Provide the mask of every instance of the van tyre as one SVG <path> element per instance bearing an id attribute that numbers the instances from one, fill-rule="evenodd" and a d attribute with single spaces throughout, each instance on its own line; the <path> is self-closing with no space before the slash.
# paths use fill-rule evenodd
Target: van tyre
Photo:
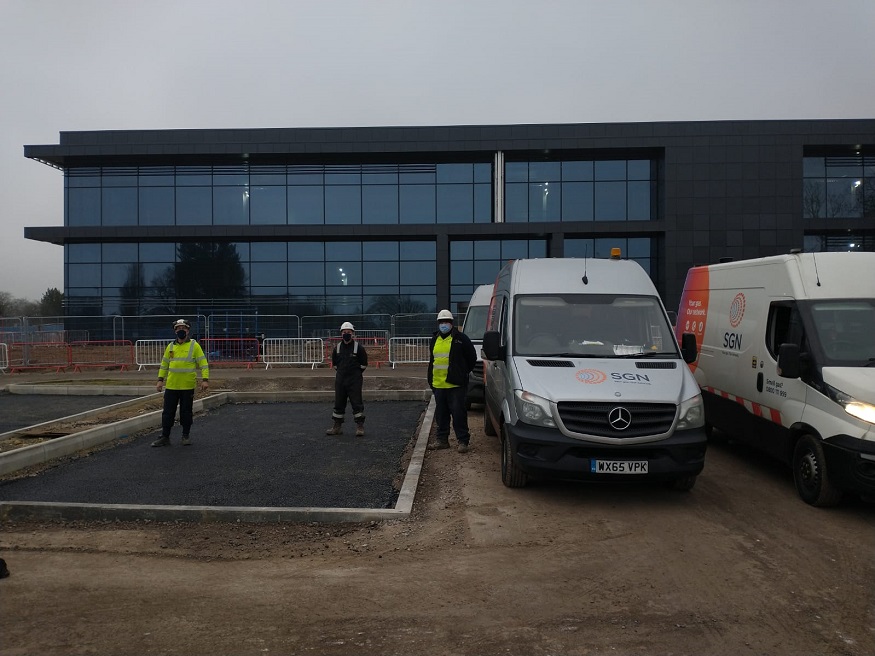
<path id="1" fill-rule="evenodd" d="M 503 484 L 507 487 L 514 488 L 524 487 L 528 481 L 528 476 L 515 464 L 510 440 L 507 437 L 502 429 L 502 437 L 501 441 L 502 445 L 501 458 L 501 475 Z"/>
<path id="2" fill-rule="evenodd" d="M 811 435 L 804 435 L 796 444 L 793 456 L 793 470 L 794 480 L 798 494 L 805 502 L 817 507 L 827 507 L 836 505 L 841 499 L 842 491 L 833 486 L 828 475 L 825 456 L 821 440 Z"/>

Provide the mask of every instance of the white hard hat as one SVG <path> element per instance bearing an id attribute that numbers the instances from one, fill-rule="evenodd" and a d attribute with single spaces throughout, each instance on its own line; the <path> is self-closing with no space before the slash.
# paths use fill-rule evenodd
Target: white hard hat
<path id="1" fill-rule="evenodd" d="M 346 330 L 350 330 L 355 331 L 354 326 L 349 322 L 345 322 L 341 325 L 340 329 L 341 331 Z"/>
<path id="2" fill-rule="evenodd" d="M 439 312 L 437 316 L 437 321 L 445 320 L 449 320 L 453 322 L 454 318 L 452 314 L 449 310 L 444 309 Z"/>
<path id="3" fill-rule="evenodd" d="M 190 322 L 185 319 L 180 318 L 175 321 L 173 325 L 174 328 L 180 327 L 184 327 L 188 329 L 192 328 L 191 327 Z"/>

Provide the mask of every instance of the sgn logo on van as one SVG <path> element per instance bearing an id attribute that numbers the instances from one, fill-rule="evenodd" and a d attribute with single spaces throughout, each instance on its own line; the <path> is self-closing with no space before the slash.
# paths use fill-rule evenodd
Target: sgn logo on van
<path id="1" fill-rule="evenodd" d="M 740 292 L 736 295 L 731 304 L 729 311 L 729 323 L 732 328 L 737 328 L 743 320 L 746 302 L 744 294 Z M 726 331 L 723 337 L 723 347 L 740 351 L 742 348 L 742 333 L 738 332 Z"/>

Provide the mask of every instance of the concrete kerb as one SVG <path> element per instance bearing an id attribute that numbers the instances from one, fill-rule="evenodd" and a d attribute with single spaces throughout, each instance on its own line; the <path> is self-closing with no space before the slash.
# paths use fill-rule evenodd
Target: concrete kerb
<path id="1" fill-rule="evenodd" d="M 417 436 L 395 507 L 388 509 L 360 508 L 181 506 L 0 501 L 0 522 L 16 519 L 110 520 L 129 521 L 141 520 L 162 521 L 274 523 L 285 522 L 317 522 L 332 523 L 407 518 L 411 512 L 434 415 L 434 402 L 431 398 Z M 154 412 L 0 454 L 0 476 L 126 436 L 131 433 L 158 427 L 161 421 L 161 411 Z M 283 392 L 222 392 L 195 401 L 194 408 L 196 412 L 234 402 L 254 403 L 267 402 L 333 400 L 333 392 L 289 391 Z M 368 400 L 428 400 L 431 396 L 430 390 L 376 390 L 364 395 Z"/>

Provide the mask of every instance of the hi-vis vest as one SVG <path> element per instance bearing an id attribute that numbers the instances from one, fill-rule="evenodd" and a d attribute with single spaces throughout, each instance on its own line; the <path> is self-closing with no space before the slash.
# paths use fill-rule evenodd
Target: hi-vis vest
<path id="1" fill-rule="evenodd" d="M 450 351 L 453 341 L 452 333 L 447 336 L 438 336 L 435 342 L 433 353 L 434 360 L 432 371 L 432 386 L 436 388 L 445 389 L 453 388 L 458 386 L 446 382 L 447 374 L 449 366 L 449 359 Z"/>
<path id="2" fill-rule="evenodd" d="M 167 389 L 176 390 L 187 390 L 196 388 L 197 376 L 196 372 L 199 368 L 203 380 L 209 380 L 209 369 L 207 360 L 201 347 L 194 339 L 180 344 L 176 340 L 166 347 L 159 371 L 158 377 L 165 379 Z"/>

